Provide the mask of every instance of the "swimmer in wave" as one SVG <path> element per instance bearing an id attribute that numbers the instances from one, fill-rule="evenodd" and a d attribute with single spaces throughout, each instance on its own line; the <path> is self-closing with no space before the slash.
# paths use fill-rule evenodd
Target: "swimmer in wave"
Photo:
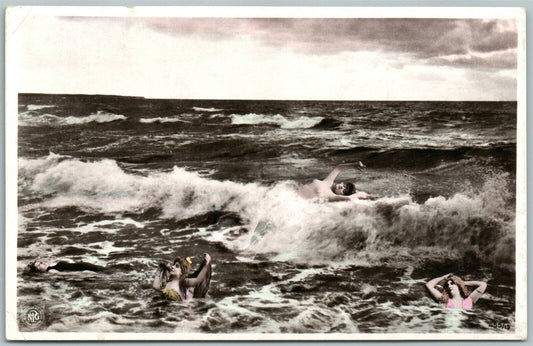
<path id="1" fill-rule="evenodd" d="M 161 263 L 155 273 L 152 284 L 153 288 L 161 292 L 168 299 L 176 301 L 188 301 L 194 298 L 204 298 L 208 291 L 211 278 L 211 259 L 210 255 L 206 253 L 200 266 L 193 274 L 188 275 L 189 269 L 192 262 L 189 257 L 185 258 L 178 256 L 174 258 L 172 266 Z"/>
<path id="2" fill-rule="evenodd" d="M 433 279 L 426 284 L 426 286 L 431 295 L 439 302 L 446 304 L 446 308 L 461 308 L 464 310 L 470 310 L 472 307 L 485 292 L 487 285 L 484 281 L 464 281 L 451 273 L 446 275 Z M 476 288 L 471 294 L 466 286 L 476 286 Z M 442 281 L 444 281 L 442 288 L 442 292 L 437 288 L 437 284 Z"/>
<path id="3" fill-rule="evenodd" d="M 361 169 L 365 167 L 361 161 L 355 163 L 339 164 L 325 179 L 321 180 L 315 179 L 309 184 L 303 186 L 297 193 L 302 197 L 308 199 L 318 198 L 321 199 L 325 199 L 330 202 L 354 200 L 355 199 L 370 199 L 371 197 L 365 192 L 361 191 L 357 191 L 355 184 L 350 182 L 346 183 L 346 182 L 335 183 L 336 177 L 343 171 L 350 168 L 354 168 Z"/>

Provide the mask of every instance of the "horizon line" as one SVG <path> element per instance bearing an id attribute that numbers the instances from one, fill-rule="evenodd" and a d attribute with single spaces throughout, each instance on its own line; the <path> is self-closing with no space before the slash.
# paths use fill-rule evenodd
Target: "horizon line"
<path id="1" fill-rule="evenodd" d="M 426 100 L 404 99 L 405 100 L 395 99 L 368 100 L 358 99 L 264 99 L 260 98 L 254 99 L 250 98 L 244 99 L 230 99 L 192 98 L 180 98 L 158 97 L 150 97 L 134 95 L 104 94 L 65 93 L 56 93 L 34 92 L 20 92 L 16 95 L 49 95 L 72 96 L 95 96 L 112 97 L 133 98 L 151 100 L 191 100 L 214 101 L 289 101 L 320 102 L 518 102 L 518 99 L 510 100 L 471 100 L 467 99 L 459 100 L 437 100 L 439 99 Z"/>

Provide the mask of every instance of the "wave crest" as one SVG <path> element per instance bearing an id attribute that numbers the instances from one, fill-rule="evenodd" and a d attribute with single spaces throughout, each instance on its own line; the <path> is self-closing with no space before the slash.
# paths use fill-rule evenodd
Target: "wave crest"
<path id="1" fill-rule="evenodd" d="M 193 107 L 193 110 L 200 112 L 218 112 L 223 110 L 221 109 L 214 108 L 212 107 L 208 108 L 198 107 Z"/>
<path id="2" fill-rule="evenodd" d="M 402 258 L 413 260 L 459 259 L 467 256 L 481 262 L 511 269 L 514 263 L 515 213 L 507 174 L 496 173 L 486 177 L 481 190 L 458 193 L 448 199 L 442 196 L 431 198 L 420 204 L 413 201 L 409 195 L 384 197 L 374 201 L 359 201 L 331 203 L 303 199 L 296 194 L 297 184 L 288 180 L 269 186 L 212 180 L 178 167 L 169 172 L 141 176 L 124 172 L 113 160 L 85 162 L 52 154 L 44 159 L 19 161 L 20 167 L 19 174 L 32 181 L 31 188 L 44 197 L 39 206 L 47 208 L 76 207 L 102 213 L 125 212 L 142 212 L 148 209 L 160 209 L 160 217 L 179 220 L 221 211 L 236 214 L 241 221 L 228 227 L 220 227 L 211 233 L 212 240 L 219 241 L 227 247 L 249 255 L 274 255 L 274 259 L 310 263 L 328 263 L 332 261 L 348 261 L 352 263 L 401 263 Z"/>
<path id="3" fill-rule="evenodd" d="M 88 116 L 80 117 L 74 116 L 62 117 L 51 114 L 36 114 L 32 110 L 27 112 L 24 112 L 19 115 L 19 126 L 55 126 L 76 125 L 85 124 L 93 122 L 98 123 L 106 123 L 121 120 L 125 120 L 128 118 L 123 115 L 99 111 Z"/>
<path id="4" fill-rule="evenodd" d="M 303 116 L 289 119 L 279 114 L 273 115 L 266 115 L 260 114 L 250 113 L 245 115 L 234 114 L 230 115 L 233 125 L 257 125 L 261 124 L 274 125 L 280 126 L 281 128 L 288 129 L 307 128 L 311 128 L 315 126 L 320 123 L 323 119 L 323 117 L 307 117 Z"/>
<path id="5" fill-rule="evenodd" d="M 141 123 L 173 123 L 177 122 L 190 123 L 189 121 L 183 120 L 176 116 L 177 117 L 166 117 L 146 118 L 142 118 L 138 121 Z"/>

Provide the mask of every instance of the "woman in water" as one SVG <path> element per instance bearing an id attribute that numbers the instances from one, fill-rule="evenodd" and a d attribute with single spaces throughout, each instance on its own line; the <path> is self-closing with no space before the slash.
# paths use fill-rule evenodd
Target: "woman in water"
<path id="1" fill-rule="evenodd" d="M 299 189 L 298 194 L 305 199 L 317 198 L 326 200 L 330 202 L 343 201 L 347 201 L 355 199 L 367 199 L 371 197 L 366 193 L 361 191 L 357 191 L 355 185 L 352 183 L 344 183 L 346 182 L 335 183 L 336 177 L 343 171 L 349 168 L 356 168 L 361 169 L 365 167 L 361 161 L 355 163 L 341 164 L 336 167 L 325 179 L 321 180 L 316 179 Z"/>
<path id="2" fill-rule="evenodd" d="M 51 265 L 41 260 L 37 260 L 29 264 L 28 267 L 29 272 L 47 272 L 51 270 L 62 271 L 90 271 L 99 272 L 104 270 L 105 268 L 100 266 L 89 263 L 82 262 L 72 263 L 64 261 L 60 261 L 54 265 Z"/>
<path id="3" fill-rule="evenodd" d="M 472 307 L 483 294 L 486 290 L 487 284 L 482 281 L 464 281 L 451 273 L 446 275 L 433 279 L 425 285 L 433 297 L 438 301 L 446 304 L 446 308 L 461 308 L 465 310 L 470 310 Z M 441 280 L 445 280 L 442 292 L 436 288 L 437 285 Z M 476 286 L 476 288 L 471 294 L 466 286 Z"/>
<path id="4" fill-rule="evenodd" d="M 165 264 L 161 263 L 156 271 L 152 284 L 153 288 L 161 292 L 166 297 L 172 300 L 179 301 L 187 301 L 193 298 L 204 298 L 209 287 L 211 276 L 211 258 L 209 254 L 204 254 L 204 258 L 198 270 L 191 275 L 187 275 L 192 262 L 188 257 L 184 259 L 180 256 L 176 256 L 171 267 L 166 266 Z"/>

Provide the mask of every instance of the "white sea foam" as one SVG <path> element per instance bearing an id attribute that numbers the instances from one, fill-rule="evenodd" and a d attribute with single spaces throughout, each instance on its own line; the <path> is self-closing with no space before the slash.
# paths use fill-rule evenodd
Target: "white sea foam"
<path id="1" fill-rule="evenodd" d="M 27 105 L 27 109 L 30 111 L 38 110 L 42 109 L 56 107 L 53 105 L 35 105 L 29 104 L 31 105 Z"/>
<path id="2" fill-rule="evenodd" d="M 100 123 L 106 123 L 121 120 L 125 120 L 128 118 L 123 115 L 100 111 L 99 111 L 88 116 L 74 116 L 62 117 L 51 114 L 46 114 L 36 115 L 31 112 L 23 112 L 19 114 L 19 126 L 40 126 L 44 125 L 57 126 L 76 125 L 85 124 L 93 122 Z"/>
<path id="3" fill-rule="evenodd" d="M 424 204 L 413 202 L 409 196 L 384 197 L 374 201 L 358 201 L 331 203 L 303 199 L 296 194 L 296 183 L 287 181 L 268 186 L 213 180 L 177 167 L 173 171 L 142 176 L 126 173 L 112 160 L 85 162 L 71 159 L 59 161 L 52 155 L 36 165 L 30 160 L 22 165 L 24 174 L 34 175 L 32 188 L 47 197 L 42 206 L 52 208 L 75 206 L 105 213 L 139 211 L 149 208 L 161 208 L 163 218 L 184 219 L 216 210 L 222 210 L 238 214 L 250 231 L 235 238 L 230 228 L 214 232 L 209 236 L 239 253 L 256 254 L 278 254 L 278 259 L 320 264 L 332 261 L 356 263 L 362 265 L 379 261 L 394 254 L 399 262 L 404 258 L 412 261 L 413 257 L 434 257 L 436 253 L 449 258 L 460 256 L 469 251 L 492 254 L 491 261 L 501 264 L 511 261 L 514 231 L 514 218 L 514 212 L 506 206 L 509 194 L 505 175 L 496 175 L 487 178 L 485 185 L 480 192 L 458 193 L 449 198 L 440 196 L 428 199 Z M 499 240 L 491 243 L 482 242 L 482 238 L 489 235 Z M 261 223 L 264 231 L 260 235 L 253 232 Z M 466 236 L 470 242 L 462 241 Z"/>
<path id="4" fill-rule="evenodd" d="M 454 131 L 445 131 L 441 130 L 437 132 L 429 134 L 423 132 L 419 132 L 419 129 L 410 127 L 406 129 L 389 130 L 377 129 L 362 129 L 352 130 L 342 137 L 338 137 L 329 144 L 330 147 L 344 146 L 348 148 L 359 145 L 368 146 L 369 143 L 376 143 L 380 145 L 386 142 L 387 149 L 425 148 L 446 149 L 454 149 L 461 145 L 466 146 L 479 146 L 484 147 L 488 144 L 500 143 L 504 144 L 505 142 L 502 136 L 501 141 L 496 134 L 493 142 L 487 142 L 486 136 L 465 133 Z"/>
<path id="5" fill-rule="evenodd" d="M 299 158 L 290 156 L 280 157 L 280 162 L 287 165 L 288 166 L 297 168 L 318 166 L 318 160 L 314 158 Z"/>
<path id="6" fill-rule="evenodd" d="M 164 123 L 173 123 L 177 122 L 190 123 L 190 121 L 188 121 L 181 119 L 177 116 L 173 117 L 166 117 L 146 118 L 142 118 L 138 121 L 141 123 L 157 123 L 155 122 Z"/>
<path id="7" fill-rule="evenodd" d="M 118 120 L 125 120 L 128 118 L 123 115 L 110 113 L 101 111 L 97 111 L 97 113 L 84 117 L 78 117 L 70 116 L 64 119 L 62 123 L 69 125 L 80 124 L 84 124 L 92 122 L 103 123 L 112 122 Z"/>
<path id="8" fill-rule="evenodd" d="M 49 114 L 43 114 L 37 115 L 31 111 L 26 112 L 21 112 L 18 117 L 18 126 L 35 126 L 50 125 L 55 124 L 61 121 L 61 118 L 55 115 Z"/>
<path id="9" fill-rule="evenodd" d="M 48 168 L 57 165 L 60 161 L 72 157 L 67 155 L 61 155 L 51 152 L 47 157 L 36 159 L 31 159 L 19 158 L 18 163 L 19 175 L 26 176 L 30 177 L 34 175 L 44 171 Z"/>
<path id="10" fill-rule="evenodd" d="M 200 112 L 218 112 L 223 110 L 221 109 L 214 108 L 212 107 L 208 108 L 198 107 L 193 107 L 193 110 Z"/>
<path id="11" fill-rule="evenodd" d="M 268 124 L 277 125 L 285 129 L 309 128 L 313 127 L 322 121 L 324 119 L 321 117 L 307 117 L 303 116 L 294 118 L 287 118 L 279 114 L 273 115 L 267 115 L 251 113 L 244 115 L 234 114 L 230 115 L 232 120 L 232 124 L 237 125 L 245 125 Z"/>
<path id="12" fill-rule="evenodd" d="M 311 280 L 314 276 L 323 274 L 325 272 L 331 272 L 332 268 L 309 268 L 302 273 L 298 272 L 286 275 L 281 280 L 266 284 L 257 289 L 251 290 L 245 295 L 226 297 L 218 302 L 215 308 L 209 311 L 208 319 L 223 325 L 232 323 L 240 319 L 252 319 L 262 322 L 248 327 L 248 331 L 275 333 L 284 332 L 288 333 L 301 332 L 328 332 L 337 327 L 344 332 L 357 332 L 357 328 L 352 322 L 346 308 L 332 307 L 325 308 L 324 302 L 331 293 L 320 293 L 318 297 L 312 294 L 307 297 L 292 297 L 285 294 L 280 294 L 280 287 L 294 284 L 298 285 L 307 279 Z M 257 313 L 265 310 L 270 311 L 280 310 L 291 315 L 290 321 L 269 318 L 265 315 Z"/>
<path id="13" fill-rule="evenodd" d="M 130 218 L 124 218 L 126 219 L 109 220 L 105 220 L 96 222 L 78 227 L 73 230 L 83 233 L 88 233 L 97 229 L 100 231 L 115 233 L 123 227 L 129 225 L 131 225 L 137 228 L 144 228 L 143 224 L 133 220 Z"/>

